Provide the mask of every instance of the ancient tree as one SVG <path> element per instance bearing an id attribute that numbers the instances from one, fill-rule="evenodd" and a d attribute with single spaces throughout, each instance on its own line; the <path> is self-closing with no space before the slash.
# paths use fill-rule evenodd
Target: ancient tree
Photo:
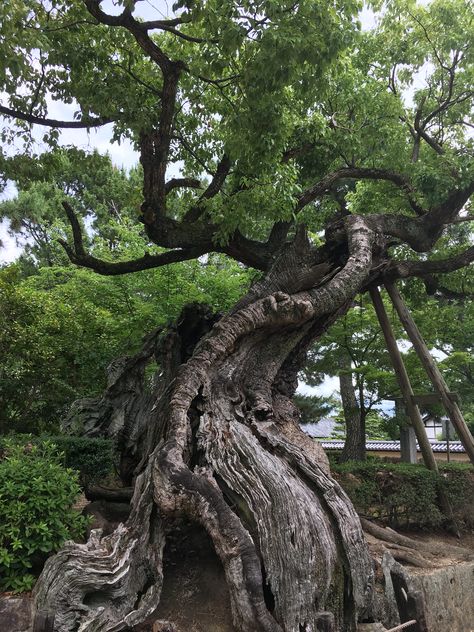
<path id="1" fill-rule="evenodd" d="M 457 273 L 474 259 L 467 233 L 446 257 L 438 257 L 436 249 L 452 226 L 465 221 L 474 187 L 472 161 L 472 22 L 466 1 L 433 2 L 429 8 L 392 1 L 376 30 L 359 31 L 356 3 L 344 0 L 287 2 L 216 0 L 175 3 L 173 16 L 145 15 L 142 2 L 131 0 L 109 4 L 98 0 L 6 2 L 0 10 L 5 46 L 2 90 L 10 95 L 0 107 L 14 134 L 26 136 L 31 125 L 46 127 L 46 141 L 55 144 L 58 129 L 114 126 L 115 138 L 130 137 L 139 149 L 143 178 L 143 200 L 136 219 L 144 225 L 144 255 L 132 261 L 98 258 L 72 199 L 63 199 L 72 232 L 61 241 L 72 262 L 105 275 L 125 274 L 220 252 L 260 272 L 253 285 L 230 312 L 218 318 L 201 306 L 190 306 L 173 328 L 147 336 L 141 354 L 113 365 L 104 397 L 79 403 L 74 414 L 84 422 L 84 430 L 116 437 L 122 451 L 122 476 L 134 484 L 131 518 L 107 538 L 95 533 L 86 545 L 69 543 L 47 563 L 36 590 L 36 609 L 55 611 L 55 631 L 126 630 L 152 617 L 160 598 L 163 576 L 163 551 L 170 524 L 189 519 L 205 529 L 221 561 L 227 581 L 235 630 L 310 632 L 333 618 L 336 630 L 355 630 L 356 620 L 371 620 L 373 571 L 360 522 L 346 495 L 331 477 L 325 456 L 299 429 L 291 398 L 307 348 L 351 305 L 356 295 L 386 281 Z M 51 98 L 76 105 L 72 120 L 57 120 L 48 114 Z M 152 356 L 160 366 L 152 393 L 143 389 L 143 370 Z M 6 174 L 24 163 L 4 158 Z"/>

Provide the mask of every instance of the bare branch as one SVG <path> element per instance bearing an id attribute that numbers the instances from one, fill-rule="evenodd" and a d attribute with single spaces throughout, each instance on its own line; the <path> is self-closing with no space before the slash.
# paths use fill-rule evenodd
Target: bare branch
<path id="1" fill-rule="evenodd" d="M 72 262 L 80 266 L 89 268 L 102 275 L 119 275 L 149 269 L 196 258 L 207 252 L 207 248 L 193 248 L 172 250 L 154 255 L 146 253 L 143 257 L 133 260 L 118 262 L 108 262 L 97 258 L 87 253 L 84 247 L 82 231 L 76 215 L 68 202 L 64 200 L 63 205 L 71 225 L 73 233 L 73 239 L 74 247 L 71 247 L 65 240 L 59 240 L 59 242 L 65 250 Z"/>
<path id="2" fill-rule="evenodd" d="M 80 266 L 89 268 L 102 275 L 108 276 L 112 276 L 141 271 L 187 260 L 195 259 L 205 253 L 206 249 L 203 250 L 198 248 L 190 249 L 182 249 L 172 250 L 155 255 L 151 255 L 147 253 L 142 257 L 138 259 L 118 262 L 109 262 L 99 259 L 88 254 L 82 256 L 77 254 L 65 241 L 59 240 L 72 262 Z"/>
<path id="3" fill-rule="evenodd" d="M 199 180 L 192 178 L 173 178 L 165 184 L 165 189 L 166 195 L 172 190 L 176 188 L 201 188 L 201 184 Z"/>
<path id="4" fill-rule="evenodd" d="M 470 215 L 468 215 L 466 216 L 457 218 L 452 220 L 447 223 L 448 225 L 462 223 L 467 222 L 474 221 L 474 216 Z"/>
<path id="5" fill-rule="evenodd" d="M 202 195 L 201 197 L 204 199 L 209 199 L 215 196 L 221 189 L 230 170 L 232 164 L 228 156 L 224 154 L 224 155 L 219 162 L 217 168 L 211 181 L 209 185 Z"/>
<path id="6" fill-rule="evenodd" d="M 64 121 L 40 117 L 13 109 L 0 105 L 0 114 L 21 120 L 31 123 L 53 128 L 76 129 L 82 129 L 102 126 L 110 123 L 114 121 L 114 118 L 104 117 L 100 117 L 92 119 L 77 121 Z"/>
<path id="7" fill-rule="evenodd" d="M 206 83 L 213 85 L 222 87 L 226 87 L 231 84 L 234 80 L 239 78 L 240 76 L 239 74 L 235 74 L 230 76 L 217 79 L 213 79 L 200 75 L 196 75 L 198 79 Z"/>
<path id="8" fill-rule="evenodd" d="M 77 256 L 85 256 L 86 252 L 84 247 L 81 227 L 77 217 L 72 207 L 67 201 L 63 201 L 62 204 L 72 228 L 74 245 L 74 250 Z"/>

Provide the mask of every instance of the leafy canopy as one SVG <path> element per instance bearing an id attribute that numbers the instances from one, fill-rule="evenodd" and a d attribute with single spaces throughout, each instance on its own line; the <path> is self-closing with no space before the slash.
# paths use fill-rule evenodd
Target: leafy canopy
<path id="1" fill-rule="evenodd" d="M 263 238 L 275 220 L 292 220 L 298 209 L 298 195 L 328 173 L 348 167 L 395 170 L 409 179 L 414 201 L 421 206 L 438 203 L 453 187 L 473 180 L 472 142 L 473 26 L 468 0 L 436 0 L 425 6 L 409 0 L 397 0 L 384 5 L 376 28 L 361 32 L 357 16 L 362 4 L 349 0 L 287 2 L 266 0 L 213 0 L 176 3 L 168 20 L 156 12 L 151 21 L 139 2 L 114 2 L 114 6 L 93 0 L 9 0 L 0 9 L 2 52 L 0 58 L 0 88 L 4 94 L 1 111 L 7 116 L 2 138 L 7 142 L 22 138 L 31 152 L 30 124 L 52 119 L 49 112 L 56 101 L 71 107 L 71 119 L 45 126 L 45 143 L 55 147 L 61 126 L 73 125 L 94 127 L 111 120 L 114 139 L 129 138 L 143 151 L 143 138 L 158 129 L 157 168 L 179 169 L 184 177 L 200 180 L 214 176 L 223 154 L 232 166 L 219 193 L 198 198 L 192 189 L 174 188 L 166 203 L 168 216 L 180 219 L 198 200 L 212 222 L 214 244 L 225 244 L 237 228 L 250 237 Z M 412 212 L 404 187 L 397 189 L 390 180 L 343 180 L 301 214 L 315 232 L 335 210 L 338 187 L 353 212 Z M 12 161 L 3 156 L 5 174 L 12 176 Z"/>

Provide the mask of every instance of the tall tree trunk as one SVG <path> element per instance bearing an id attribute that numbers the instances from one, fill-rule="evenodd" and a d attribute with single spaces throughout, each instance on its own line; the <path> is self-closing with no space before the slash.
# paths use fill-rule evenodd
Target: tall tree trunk
<path id="1" fill-rule="evenodd" d="M 160 377 L 151 396 L 131 385 L 125 402 L 118 385 L 126 383 L 124 372 L 116 374 L 101 405 L 100 424 L 121 440 L 136 485 L 130 519 L 107 538 L 94 531 L 87 544 L 68 543 L 58 555 L 48 560 L 35 591 L 36 609 L 56 612 L 55 632 L 119 632 L 151 618 L 158 605 L 163 581 L 163 549 L 170 524 L 189 519 L 206 530 L 221 561 L 229 590 L 234 627 L 239 632 L 314 632 L 328 621 L 328 612 L 332 612 L 337 630 L 354 631 L 357 619 L 371 615 L 373 571 L 360 521 L 345 493 L 331 477 L 323 451 L 297 427 L 297 412 L 290 400 L 296 387 L 297 375 L 307 349 L 350 304 L 371 268 L 371 233 L 360 220 L 355 221 L 344 266 L 327 279 L 327 268 L 316 270 L 306 236 L 297 236 L 292 246 L 285 249 L 270 271 L 230 313 L 214 323 L 188 311 L 171 331 L 159 334 L 144 352 L 150 358 L 150 345 L 156 352 Z M 142 380 L 141 354 L 123 362 Z M 136 403 L 131 406 L 130 393 L 135 393 Z M 134 419 L 125 419 L 124 411 Z"/>
<path id="2" fill-rule="evenodd" d="M 346 437 L 344 447 L 341 456 L 341 461 L 344 462 L 351 460 L 363 461 L 366 457 L 365 423 L 363 423 L 362 411 L 357 401 L 355 390 L 352 379 L 351 362 L 349 357 L 341 353 L 339 364 L 341 370 L 339 376 L 340 390 L 346 428 Z"/>

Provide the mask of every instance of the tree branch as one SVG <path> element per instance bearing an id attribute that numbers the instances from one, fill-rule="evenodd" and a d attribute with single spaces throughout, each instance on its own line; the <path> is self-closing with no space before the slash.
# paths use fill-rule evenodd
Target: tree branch
<path id="1" fill-rule="evenodd" d="M 420 277 L 424 277 L 436 273 L 448 273 L 470 265 L 474 260 L 474 246 L 473 246 L 460 253 L 450 258 L 430 261 L 405 261 L 391 262 L 384 272 L 384 277 L 391 280 L 415 276 Z"/>
<path id="2" fill-rule="evenodd" d="M 145 22 L 140 23 L 142 27 L 146 30 L 152 30 L 157 29 L 172 33 L 173 34 L 180 38 L 193 43 L 203 43 L 209 41 L 203 38 L 200 38 L 189 35 L 180 31 L 173 26 L 172 23 L 183 23 L 186 21 L 181 21 L 178 19 L 174 20 L 161 20 Z"/>
<path id="3" fill-rule="evenodd" d="M 206 199 L 210 199 L 218 194 L 222 188 L 229 172 L 232 164 L 228 156 L 224 154 L 224 155 L 218 164 L 217 168 L 209 185 L 200 197 L 198 203 L 191 208 L 189 210 L 186 214 L 184 220 L 187 222 L 195 222 L 202 214 L 204 209 L 203 205 L 199 203 Z"/>
<path id="4" fill-rule="evenodd" d="M 423 127 L 415 124 L 415 128 L 420 137 L 424 139 L 427 144 L 438 154 L 440 155 L 444 154 L 444 150 L 442 146 L 433 138 L 427 133 Z"/>
<path id="5" fill-rule="evenodd" d="M 186 233 L 184 223 L 176 223 L 177 233 L 170 238 L 170 242 L 175 242 L 176 246 L 169 244 L 173 249 L 154 255 L 146 253 L 143 257 L 133 260 L 121 262 L 108 262 L 97 258 L 89 254 L 84 247 L 82 230 L 78 218 L 68 201 L 63 201 L 63 205 L 72 228 L 73 238 L 73 247 L 64 240 L 58 240 L 72 262 L 78 265 L 92 269 L 102 275 L 117 275 L 149 269 L 182 261 L 194 259 L 211 252 L 221 252 L 226 254 L 246 265 L 263 271 L 267 269 L 272 260 L 274 249 L 267 244 L 249 239 L 236 230 L 226 245 L 218 246 L 213 242 L 213 238 L 215 227 L 211 225 L 199 226 L 197 234 L 195 225 Z"/>
<path id="6" fill-rule="evenodd" d="M 72 228 L 74 245 L 73 249 L 65 240 L 58 240 L 72 262 L 78 265 L 92 269 L 102 275 L 119 275 L 158 267 L 169 264 L 196 258 L 207 252 L 208 248 L 192 248 L 172 250 L 155 255 L 151 255 L 147 253 L 142 257 L 137 259 L 119 262 L 108 262 L 97 258 L 87 253 L 84 247 L 82 231 L 76 215 L 68 202 L 64 201 L 62 204 L 66 212 Z"/>
<path id="7" fill-rule="evenodd" d="M 425 216 L 427 221 L 435 225 L 449 224 L 453 222 L 458 223 L 459 218 L 456 217 L 466 203 L 474 192 L 474 180 L 462 188 L 453 189 L 443 202 L 433 209 Z"/>
<path id="8" fill-rule="evenodd" d="M 165 191 L 167 195 L 171 190 L 177 188 L 201 188 L 201 184 L 199 180 L 190 177 L 188 178 L 173 178 L 165 184 Z"/>
<path id="9" fill-rule="evenodd" d="M 155 255 L 151 255 L 147 253 L 142 257 L 138 259 L 118 262 L 109 262 L 99 259 L 88 254 L 83 255 L 79 255 L 63 240 L 59 240 L 59 242 L 65 250 L 70 260 L 77 265 L 89 268 L 102 275 L 109 276 L 119 275 L 141 271 L 188 260 L 195 259 L 207 252 L 207 249 L 202 249 L 196 248 L 172 250 Z"/>
<path id="10" fill-rule="evenodd" d="M 373 168 L 355 168 L 349 167 L 347 168 L 342 168 L 329 174 L 313 186 L 302 193 L 297 202 L 296 211 L 300 210 L 312 201 L 328 192 L 335 182 L 342 179 L 369 179 L 390 181 L 404 191 L 413 210 L 419 215 L 423 215 L 425 211 L 416 201 L 412 195 L 416 192 L 408 179 L 403 175 L 389 170 Z"/>
<path id="11" fill-rule="evenodd" d="M 468 216 L 461 217 L 454 219 L 453 219 L 446 224 L 448 225 L 461 223 L 474 221 L 474 216 L 470 215 L 466 215 Z"/>
<path id="12" fill-rule="evenodd" d="M 422 277 L 425 287 L 427 295 L 448 300 L 454 300 L 461 301 L 467 299 L 472 299 L 474 295 L 472 292 L 452 290 L 441 284 L 435 276 L 429 274 Z"/>
<path id="13" fill-rule="evenodd" d="M 102 126 L 110 123 L 114 121 L 114 118 L 104 117 L 100 117 L 93 119 L 77 121 L 64 121 L 40 117 L 13 109 L 0 105 L 0 114 L 28 122 L 32 124 L 36 124 L 48 127 L 70 129 L 82 129 Z"/>
<path id="14" fill-rule="evenodd" d="M 101 0 L 83 0 L 90 14 L 101 23 L 113 27 L 124 27 L 133 35 L 140 46 L 161 69 L 164 75 L 169 74 L 176 66 L 185 67 L 181 62 L 173 62 L 155 42 L 149 37 L 147 28 L 141 23 L 134 19 L 130 11 L 126 9 L 119 15 L 109 15 L 100 8 Z"/>
<path id="15" fill-rule="evenodd" d="M 134 37 L 137 43 L 153 62 L 159 66 L 163 76 L 163 82 L 160 101 L 161 105 L 159 117 L 158 129 L 147 130 L 141 134 L 141 154 L 140 159 L 144 172 L 144 186 L 143 190 L 145 202 L 142 207 L 143 221 L 148 226 L 160 221 L 160 217 L 164 216 L 165 212 L 166 193 L 165 176 L 170 143 L 178 83 L 181 72 L 187 66 L 181 61 L 172 61 L 148 34 L 148 28 L 134 18 L 132 14 L 133 6 L 126 7 L 120 15 L 109 15 L 100 8 L 101 0 L 83 0 L 88 10 L 100 23 L 113 27 L 122 27 L 128 30 Z"/>

